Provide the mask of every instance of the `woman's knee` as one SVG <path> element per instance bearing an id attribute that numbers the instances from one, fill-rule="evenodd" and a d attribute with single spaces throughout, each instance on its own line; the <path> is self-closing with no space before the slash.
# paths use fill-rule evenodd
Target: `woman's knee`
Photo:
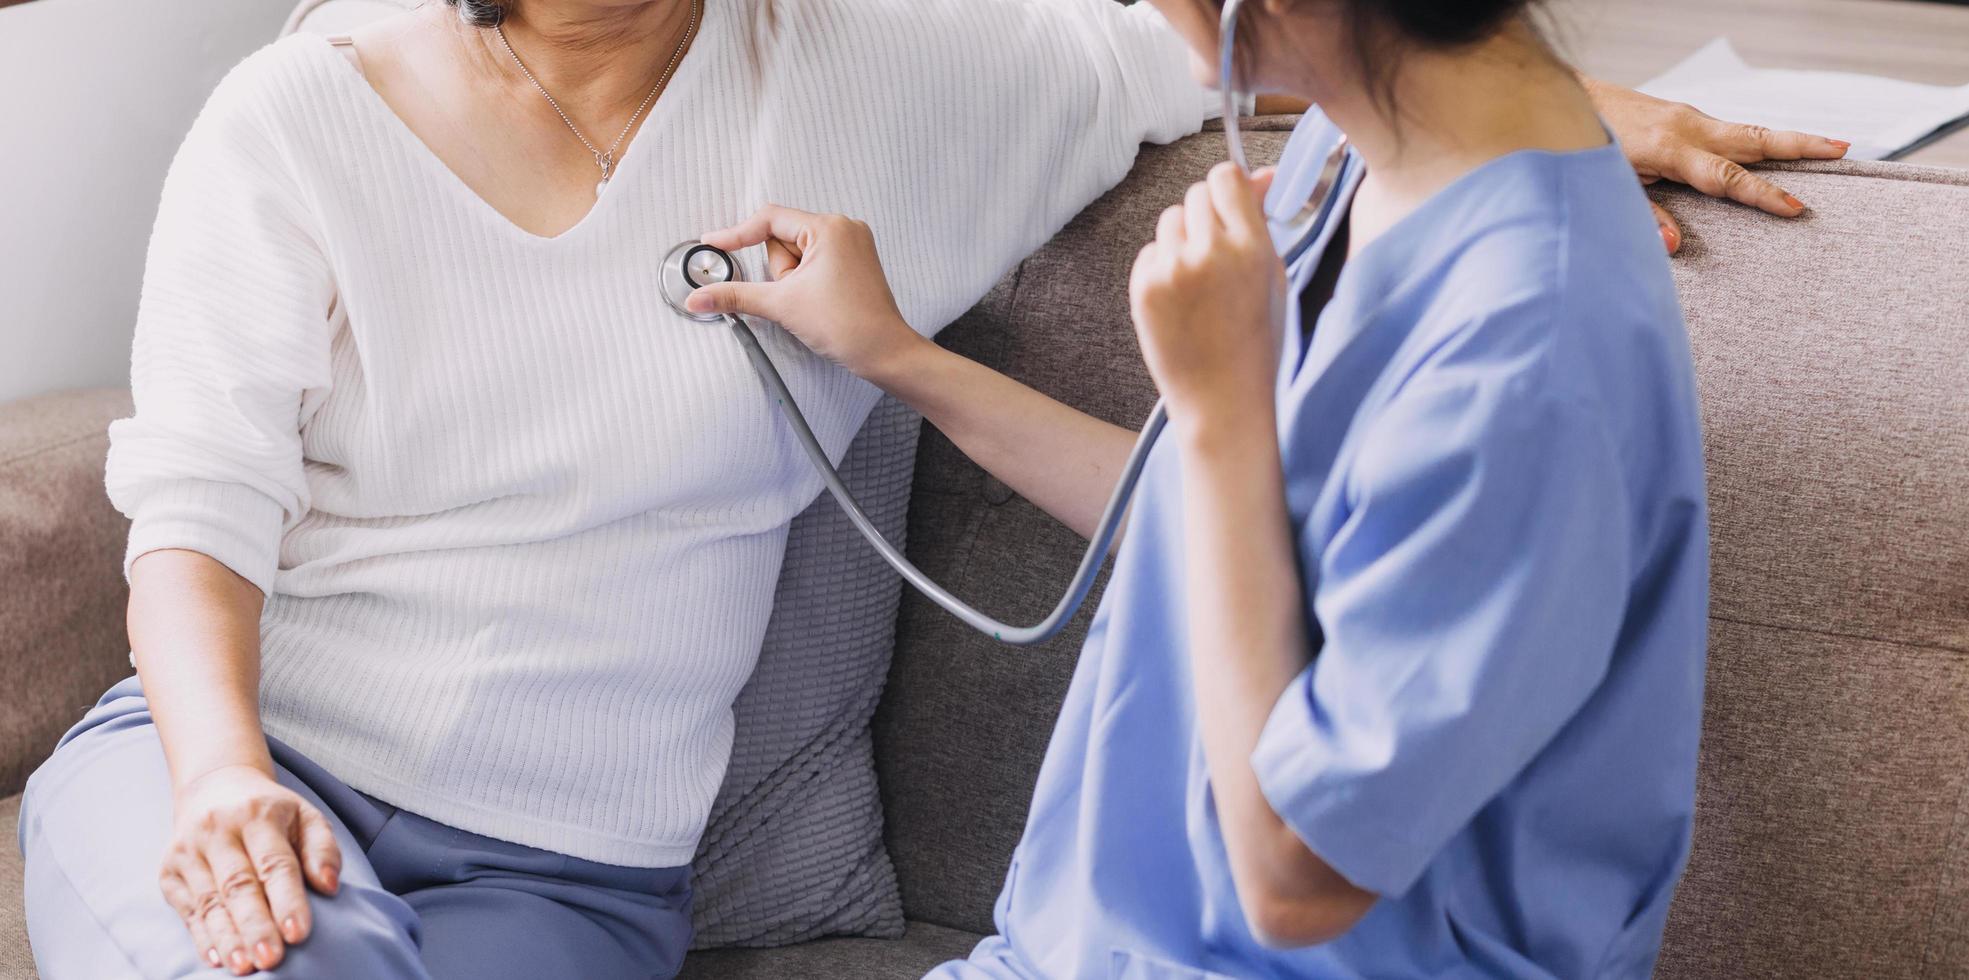
<path id="1" fill-rule="evenodd" d="M 173 803 L 170 776 L 162 747 L 139 688 L 130 682 L 113 688 L 64 738 L 31 777 L 22 804 L 18 839 L 29 870 L 25 899 L 35 951 L 49 977 L 99 977 L 130 972 L 161 976 L 202 975 L 207 972 L 188 931 L 159 889 L 159 871 L 171 837 Z M 419 956 L 417 917 L 407 904 L 381 887 L 340 825 L 335 833 L 345 853 L 341 884 L 336 896 L 308 893 L 311 930 L 307 939 L 286 951 L 282 964 L 259 975 L 293 978 L 426 978 Z"/>
<path id="2" fill-rule="evenodd" d="M 21 806 L 18 840 L 27 867 L 23 895 L 31 939 L 44 976 L 111 976 L 125 971 L 99 972 L 100 958 L 153 958 L 166 947 L 155 937 L 168 936 L 177 919 L 158 893 L 158 865 L 169 833 L 171 808 L 169 776 L 160 747 L 145 712 L 140 720 L 99 706 L 62 740 L 55 753 L 31 775 Z"/>
<path id="3" fill-rule="evenodd" d="M 376 885 L 346 884 L 333 896 L 309 893 L 312 924 L 307 938 L 287 948 L 280 965 L 256 975 L 293 980 L 316 980 L 320 978 L 374 977 L 378 980 L 428 980 L 419 952 L 419 924 L 415 912 L 401 899 Z"/>
<path id="4" fill-rule="evenodd" d="M 50 756 L 29 776 L 22 800 L 19 835 L 24 852 L 34 835 L 46 828 L 86 829 L 90 836 L 105 834 L 124 837 L 141 828 L 150 828 L 159 848 L 169 825 L 171 783 L 163 749 L 141 696 L 114 698 L 108 695 L 61 739 Z"/>
<path id="5" fill-rule="evenodd" d="M 220 975 L 210 970 L 183 924 L 155 894 L 132 881 L 122 887 L 105 888 L 88 867 L 76 874 L 65 858 L 40 845 L 29 856 L 25 891 L 30 939 L 41 975 L 48 980 L 83 980 L 130 975 L 192 978 Z M 379 980 L 429 980 L 420 958 L 417 918 L 402 900 L 374 885 L 345 886 L 334 896 L 310 895 L 311 931 L 305 940 L 286 949 L 279 965 L 254 975 L 289 980 L 340 980 L 354 976 Z"/>
<path id="6" fill-rule="evenodd" d="M 111 687 L 57 742 L 48 758 L 30 775 L 23 800 L 24 810 L 46 794 L 42 790 L 50 783 L 60 784 L 77 775 L 94 775 L 104 764 L 104 760 L 113 757 L 117 776 L 149 772 L 160 778 L 168 792 L 168 777 L 163 754 L 146 702 L 134 676 Z"/>

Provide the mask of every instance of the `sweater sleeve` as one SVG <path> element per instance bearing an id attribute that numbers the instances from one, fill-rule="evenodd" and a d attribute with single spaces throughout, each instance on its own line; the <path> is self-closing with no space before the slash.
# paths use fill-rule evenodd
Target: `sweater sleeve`
<path id="1" fill-rule="evenodd" d="M 268 126 L 253 58 L 223 80 L 201 112 L 169 169 L 148 251 L 130 364 L 135 414 L 112 424 L 105 486 L 114 505 L 133 521 L 124 564 L 159 548 L 205 553 L 267 592 L 272 584 L 281 536 L 309 507 L 299 431 L 304 397 L 329 385 L 329 311 L 335 295 L 329 267 L 312 231 L 308 210 Z"/>
<path id="2" fill-rule="evenodd" d="M 977 142 L 972 151 L 992 167 L 978 181 L 995 208 L 1024 219 L 1007 223 L 1000 246 L 1006 269 L 1046 242 L 1085 207 L 1128 175 L 1143 143 L 1168 143 L 1197 131 L 1219 100 L 1191 76 L 1187 47 L 1150 3 L 1123 6 L 1111 0 L 966 0 L 981 29 L 952 31 L 948 43 L 976 48 L 983 37 L 993 38 L 983 56 L 997 61 L 997 71 L 976 80 L 977 117 L 989 125 L 966 128 Z M 976 56 L 951 52 L 954 62 Z"/>
<path id="3" fill-rule="evenodd" d="M 1095 66 L 1094 99 L 1121 131 L 1116 135 L 1131 143 L 1166 143 L 1198 131 L 1205 120 L 1221 116 L 1222 101 L 1218 92 L 1202 85 L 1193 76 L 1189 48 L 1157 9 L 1146 0 L 1125 6 L 1110 0 L 1024 0 L 1029 4 L 1036 2 L 1043 18 L 1057 20 L 1083 47 L 1079 54 Z"/>
<path id="4" fill-rule="evenodd" d="M 762 154 L 800 160 L 801 167 L 774 167 L 767 197 L 808 210 L 846 212 L 873 225 L 902 311 L 920 330 L 932 334 L 976 302 L 1002 276 L 1128 173 L 1143 142 L 1166 143 L 1197 131 L 1218 100 L 1190 74 L 1188 48 L 1150 4 L 1122 5 L 1110 0 L 767 0 L 772 69 L 759 145 Z M 844 172 L 880 175 L 877 181 L 843 181 Z"/>

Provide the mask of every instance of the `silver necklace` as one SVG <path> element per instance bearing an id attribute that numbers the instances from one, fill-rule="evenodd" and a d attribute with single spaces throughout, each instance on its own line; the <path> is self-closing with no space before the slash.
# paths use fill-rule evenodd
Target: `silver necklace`
<path id="1" fill-rule="evenodd" d="M 576 138 L 591 152 L 600 171 L 600 178 L 595 187 L 597 198 L 611 179 L 616 161 L 615 155 L 624 140 L 670 78 L 690 44 L 698 27 L 701 0 L 692 0 L 691 15 L 684 34 L 663 71 L 633 114 L 606 151 L 599 149 L 585 136 L 555 99 L 535 77 L 511 45 L 501 25 L 496 25 L 495 29 L 503 45 L 520 71 L 553 108 Z"/>

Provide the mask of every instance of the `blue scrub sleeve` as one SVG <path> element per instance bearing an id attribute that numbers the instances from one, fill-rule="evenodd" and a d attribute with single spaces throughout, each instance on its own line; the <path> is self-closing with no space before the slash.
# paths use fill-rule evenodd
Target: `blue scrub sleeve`
<path id="1" fill-rule="evenodd" d="M 1270 805 L 1316 854 L 1357 886 L 1389 898 L 1407 892 L 1444 845 L 1529 765 L 1587 699 L 1606 673 L 1624 609 L 1630 543 L 1620 466 L 1595 407 L 1553 395 L 1534 375 L 1509 374 L 1400 392 L 1364 434 L 1363 450 L 1344 475 L 1349 510 L 1308 580 L 1308 601 L 1325 639 L 1312 664 L 1283 692 L 1250 759 Z"/>

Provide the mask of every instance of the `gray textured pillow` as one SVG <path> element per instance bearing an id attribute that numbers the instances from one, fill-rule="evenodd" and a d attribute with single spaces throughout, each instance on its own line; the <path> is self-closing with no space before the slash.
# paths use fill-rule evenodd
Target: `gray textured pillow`
<path id="1" fill-rule="evenodd" d="M 791 523 L 785 559 L 759 663 L 735 704 L 736 734 L 730 765 L 695 858 L 694 948 L 781 945 L 829 935 L 900 937 L 905 926 L 896 878 L 883 843 L 882 811 L 874 771 L 870 723 L 891 658 L 901 582 L 867 545 L 826 492 Z M 921 417 L 887 396 L 879 402 L 844 456 L 839 472 L 877 526 L 901 547 Z"/>

